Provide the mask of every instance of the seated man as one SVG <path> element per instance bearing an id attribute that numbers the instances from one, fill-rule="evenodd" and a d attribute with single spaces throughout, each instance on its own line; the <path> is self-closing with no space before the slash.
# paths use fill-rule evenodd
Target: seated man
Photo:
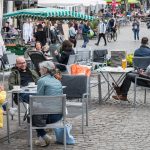
<path id="1" fill-rule="evenodd" d="M 122 100 L 126 101 L 127 99 L 127 95 L 132 82 L 134 83 L 135 81 L 135 79 L 137 76 L 142 77 L 146 79 L 150 79 L 150 65 L 149 65 L 146 70 L 145 72 L 142 70 L 137 71 L 139 72 L 133 72 L 127 73 L 127 74 L 121 86 L 120 87 L 116 87 L 114 84 L 114 88 L 118 96 L 111 96 L 115 99 L 118 100 Z M 141 86 L 148 87 L 150 87 L 150 82 L 149 82 L 145 80 L 137 80 L 137 84 Z"/>
<path id="2" fill-rule="evenodd" d="M 16 66 L 12 68 L 11 73 L 9 77 L 8 82 L 9 88 L 10 90 L 13 89 L 14 84 L 15 85 L 19 85 L 23 87 L 23 86 L 27 86 L 29 82 L 36 82 L 39 76 L 38 76 L 36 72 L 32 70 L 27 67 L 27 64 L 24 57 L 18 57 L 16 60 Z M 20 99 L 24 102 L 28 103 L 29 98 L 29 94 L 25 93 L 26 94 L 23 93 L 19 94 Z M 14 96 L 13 98 L 16 104 L 17 104 L 17 96 L 16 94 L 12 95 Z"/>
<path id="3" fill-rule="evenodd" d="M 145 78 L 150 78 L 150 73 L 149 75 L 150 69 L 149 70 L 150 66 L 150 65 L 149 65 L 145 73 L 143 70 L 140 70 L 136 72 L 131 72 L 127 73 L 127 74 L 121 86 L 119 87 L 118 87 L 114 85 L 113 85 L 115 90 L 118 95 L 119 96 L 113 96 L 114 99 L 119 100 L 127 100 L 127 94 L 131 85 L 131 82 L 135 82 L 136 75 L 137 76 L 141 76 Z M 147 37 L 143 37 L 141 41 L 141 47 L 136 50 L 135 51 L 134 56 L 139 57 L 143 57 L 150 56 L 150 48 L 146 45 L 148 45 L 148 39 Z M 149 87 L 150 85 L 147 81 L 142 80 L 138 80 L 137 84 L 141 86 L 144 86 Z"/>
<path id="4" fill-rule="evenodd" d="M 137 51 L 136 49 L 134 55 L 136 57 L 143 57 L 150 56 L 150 48 L 147 46 L 149 45 L 148 38 L 147 37 L 143 37 L 141 40 L 141 45 L 139 49 L 138 47 Z"/>

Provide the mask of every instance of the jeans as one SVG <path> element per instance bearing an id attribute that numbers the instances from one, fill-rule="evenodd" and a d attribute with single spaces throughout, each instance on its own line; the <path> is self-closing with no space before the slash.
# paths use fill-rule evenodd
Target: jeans
<path id="1" fill-rule="evenodd" d="M 86 45 L 89 41 L 89 36 L 88 38 L 87 34 L 83 34 L 83 38 L 84 42 L 82 46 L 82 48 L 86 48 Z"/>
<path id="2" fill-rule="evenodd" d="M 128 92 L 132 82 L 134 83 L 135 82 L 135 78 L 140 75 L 136 72 L 130 72 L 128 73 L 127 73 L 125 78 L 120 88 L 123 96 L 127 96 Z M 137 84 L 141 86 L 145 86 L 145 87 L 149 86 L 147 82 L 148 81 L 141 80 L 137 80 Z"/>
<path id="3" fill-rule="evenodd" d="M 29 96 L 32 95 L 36 95 L 36 93 L 20 93 L 19 96 L 19 100 L 21 101 L 29 104 Z"/>
<path id="4" fill-rule="evenodd" d="M 47 124 L 54 123 L 62 119 L 62 115 L 58 114 L 51 114 L 53 115 L 48 115 L 48 117 L 46 121 Z M 43 129 L 36 129 L 38 138 L 40 135 L 42 137 L 46 135 L 46 131 Z"/>
<path id="5" fill-rule="evenodd" d="M 135 29 L 133 30 L 134 34 L 134 40 L 138 39 L 139 41 L 139 30 Z"/>

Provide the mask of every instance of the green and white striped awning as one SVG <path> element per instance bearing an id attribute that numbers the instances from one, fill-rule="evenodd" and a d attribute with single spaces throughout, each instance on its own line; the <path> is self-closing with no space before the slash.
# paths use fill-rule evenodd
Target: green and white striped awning
<path id="1" fill-rule="evenodd" d="M 24 9 L 17 11 L 9 13 L 4 14 L 3 17 L 4 19 L 8 19 L 9 17 L 13 18 L 17 18 L 21 17 L 26 18 L 36 18 L 53 19 L 71 19 L 88 20 L 93 20 L 94 18 L 93 16 L 89 16 L 81 13 L 71 11 L 62 9 L 50 8 L 33 8 L 31 9 Z"/>

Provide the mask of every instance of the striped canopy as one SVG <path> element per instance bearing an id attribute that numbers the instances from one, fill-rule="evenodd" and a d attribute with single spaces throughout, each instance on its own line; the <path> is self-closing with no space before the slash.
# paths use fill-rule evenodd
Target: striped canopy
<path id="1" fill-rule="evenodd" d="M 71 19 L 88 20 L 93 20 L 94 18 L 93 16 L 89 16 L 81 13 L 71 11 L 63 9 L 49 8 L 34 8 L 30 9 L 24 9 L 17 11 L 9 13 L 4 14 L 3 17 L 4 19 L 8 19 L 9 17 L 16 18 L 22 17 L 31 18 L 36 18 L 53 19 Z"/>

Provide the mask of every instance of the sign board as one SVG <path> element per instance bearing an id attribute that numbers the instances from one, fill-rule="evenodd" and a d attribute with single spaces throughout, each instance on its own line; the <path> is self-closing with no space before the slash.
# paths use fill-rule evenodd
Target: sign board
<path id="1" fill-rule="evenodd" d="M 115 67 L 120 66 L 121 66 L 122 62 L 122 59 L 126 58 L 126 51 L 111 51 L 111 66 Z"/>

